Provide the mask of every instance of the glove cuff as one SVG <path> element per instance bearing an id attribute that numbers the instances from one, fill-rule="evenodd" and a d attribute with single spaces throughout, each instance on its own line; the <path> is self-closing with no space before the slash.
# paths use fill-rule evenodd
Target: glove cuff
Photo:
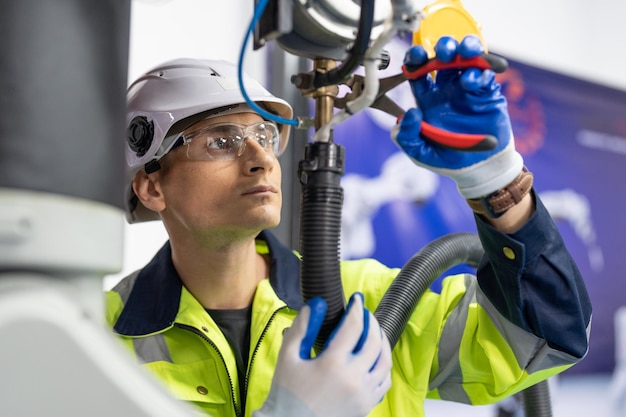
<path id="1" fill-rule="evenodd" d="M 512 139 L 509 144 L 503 151 L 498 154 L 493 156 L 488 159 L 463 169 L 453 177 L 456 182 L 460 193 L 467 199 L 474 199 L 483 197 L 489 195 L 511 183 L 517 177 L 524 165 L 522 156 L 515 150 Z"/>
<path id="2" fill-rule="evenodd" d="M 319 417 L 295 394 L 288 389 L 276 384 L 272 382 L 270 392 L 265 402 L 260 410 L 254 410 L 251 417 L 291 417 L 295 416 L 302 417 Z"/>

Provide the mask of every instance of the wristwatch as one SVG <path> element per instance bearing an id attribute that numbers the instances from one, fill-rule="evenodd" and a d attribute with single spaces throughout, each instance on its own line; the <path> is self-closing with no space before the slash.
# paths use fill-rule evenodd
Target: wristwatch
<path id="1" fill-rule="evenodd" d="M 504 214 L 509 209 L 521 201 L 524 196 L 531 190 L 533 183 L 533 174 L 524 166 L 522 171 L 510 184 L 484 197 L 475 199 L 467 199 L 468 204 L 474 212 L 492 218 L 497 218 Z"/>

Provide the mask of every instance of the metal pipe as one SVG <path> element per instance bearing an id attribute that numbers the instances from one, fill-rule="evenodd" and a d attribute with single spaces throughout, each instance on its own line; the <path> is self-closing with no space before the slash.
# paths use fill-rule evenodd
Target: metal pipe
<path id="1" fill-rule="evenodd" d="M 334 107 L 334 101 L 338 94 L 338 85 L 327 85 L 315 89 L 310 95 L 315 100 L 315 129 L 318 130 L 329 121 L 333 117 Z M 314 73 L 324 74 L 332 70 L 337 66 L 334 60 L 323 58 L 319 58 L 314 61 Z"/>

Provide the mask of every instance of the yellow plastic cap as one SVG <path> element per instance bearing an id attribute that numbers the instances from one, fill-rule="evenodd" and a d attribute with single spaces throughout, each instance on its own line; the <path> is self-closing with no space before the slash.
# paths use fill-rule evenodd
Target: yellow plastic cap
<path id="1" fill-rule="evenodd" d="M 423 10 L 424 16 L 420 24 L 420 28 L 413 33 L 413 44 L 423 46 L 431 58 L 435 56 L 434 48 L 438 40 L 444 36 L 451 36 L 460 42 L 465 36 L 473 34 L 477 36 L 482 42 L 487 53 L 487 46 L 481 30 L 481 26 L 462 5 L 460 0 L 437 0 L 425 6 Z"/>

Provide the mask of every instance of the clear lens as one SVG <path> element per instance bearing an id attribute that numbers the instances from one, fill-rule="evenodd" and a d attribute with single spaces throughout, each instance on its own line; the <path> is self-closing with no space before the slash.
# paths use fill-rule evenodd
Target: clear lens
<path id="1" fill-rule="evenodd" d="M 193 160 L 235 159 L 242 154 L 245 149 L 246 139 L 254 140 L 268 152 L 279 155 L 280 151 L 280 133 L 274 122 L 263 121 L 249 126 L 231 123 L 222 123 L 211 125 L 183 136 L 183 143 L 187 148 L 187 157 Z"/>

